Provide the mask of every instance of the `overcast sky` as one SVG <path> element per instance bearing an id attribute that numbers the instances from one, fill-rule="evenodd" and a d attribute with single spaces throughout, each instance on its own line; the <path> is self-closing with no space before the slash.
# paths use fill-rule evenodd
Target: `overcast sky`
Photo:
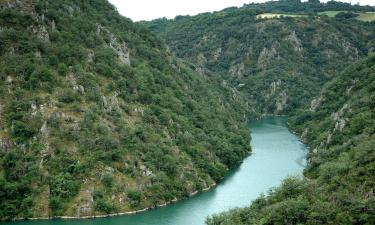
<path id="1" fill-rule="evenodd" d="M 163 17 L 173 18 L 177 15 L 195 15 L 199 13 L 217 11 L 228 7 L 235 6 L 241 6 L 245 3 L 258 2 L 264 2 L 267 0 L 108 0 L 115 5 L 120 13 L 125 16 L 132 19 L 134 21 L 146 20 L 150 20 Z M 375 5 L 375 0 L 340 0 L 343 2 L 350 2 L 353 4 L 359 3 L 362 5 Z"/>

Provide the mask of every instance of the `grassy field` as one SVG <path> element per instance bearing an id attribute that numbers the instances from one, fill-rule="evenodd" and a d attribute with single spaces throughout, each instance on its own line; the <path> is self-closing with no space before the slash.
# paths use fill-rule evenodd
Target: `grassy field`
<path id="1" fill-rule="evenodd" d="M 269 13 L 265 13 L 257 15 L 258 20 L 259 18 L 264 19 L 268 19 L 284 17 L 306 17 L 307 15 L 291 14 L 285 14 Z"/>
<path id="2" fill-rule="evenodd" d="M 329 17 L 335 17 L 338 13 L 343 12 L 348 12 L 346 11 L 326 11 L 322 12 L 319 12 L 318 15 L 327 15 Z"/>
<path id="3" fill-rule="evenodd" d="M 357 18 L 359 20 L 367 22 L 374 21 L 375 21 L 375 12 L 369 12 L 365 13 L 361 13 Z"/>
<path id="4" fill-rule="evenodd" d="M 309 15 L 294 14 L 268 13 L 258 14 L 257 17 L 259 19 L 268 19 L 284 17 L 306 17 Z M 365 12 L 363 13 L 358 13 L 358 17 L 355 18 L 358 19 L 358 20 L 367 22 L 374 21 L 375 21 L 375 12 Z M 326 11 L 322 12 L 319 12 L 318 15 L 325 15 L 329 17 L 334 17 L 339 13 L 344 12 L 348 12 L 346 11 Z"/>
<path id="5" fill-rule="evenodd" d="M 362 21 L 368 22 L 372 21 L 375 21 L 375 12 L 365 12 L 363 13 L 358 13 L 358 17 L 355 18 L 359 20 Z M 329 17 L 335 17 L 338 13 L 343 12 L 348 12 L 346 11 L 326 11 L 318 13 L 318 15 L 327 15 Z"/>

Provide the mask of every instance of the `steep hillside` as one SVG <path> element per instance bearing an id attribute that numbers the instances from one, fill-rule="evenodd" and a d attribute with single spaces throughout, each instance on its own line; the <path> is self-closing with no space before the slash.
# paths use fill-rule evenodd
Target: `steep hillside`
<path id="1" fill-rule="evenodd" d="M 307 142 L 310 147 L 308 158 L 309 163 L 305 172 L 306 178 L 287 178 L 281 186 L 271 191 L 267 197 L 263 196 L 254 201 L 250 207 L 241 209 L 236 209 L 229 212 L 214 216 L 207 220 L 207 224 L 213 225 L 246 224 L 375 224 L 375 198 L 374 194 L 375 180 L 375 106 L 374 102 L 375 96 L 375 54 L 349 67 L 336 79 L 325 85 L 318 98 L 313 101 L 311 108 L 297 113 L 291 120 L 292 128 L 302 134 L 301 138 Z"/>
<path id="2" fill-rule="evenodd" d="M 162 38 L 176 55 L 193 63 L 197 71 L 203 74 L 210 72 L 213 76 L 220 77 L 226 85 L 232 86 L 245 95 L 250 104 L 254 106 L 256 111 L 260 113 L 268 113 L 285 114 L 310 103 L 311 99 L 318 94 L 323 84 L 331 79 L 350 63 L 355 61 L 372 51 L 375 38 L 375 23 L 364 23 L 351 19 L 343 20 L 317 16 L 308 16 L 291 18 L 287 17 L 265 19 L 257 18 L 258 15 L 274 8 L 274 12 L 282 12 L 286 10 L 280 10 L 279 4 L 283 4 L 293 8 L 293 4 L 287 4 L 283 1 L 263 4 L 253 4 L 238 8 L 229 8 L 219 12 L 202 14 L 195 16 L 178 16 L 173 20 L 161 19 L 143 23 Z M 332 9 L 323 7 L 326 4 L 321 4 L 323 10 Z"/>
<path id="3" fill-rule="evenodd" d="M 81 216 L 129 211 L 150 207 L 187 196 L 198 190 L 209 187 L 222 178 L 228 168 L 236 166 L 250 152 L 248 130 L 246 126 L 245 107 L 234 89 L 216 84 L 213 80 L 198 74 L 183 62 L 173 57 L 149 31 L 120 16 L 113 6 L 104 0 L 77 1 L 73 0 L 0 0 L 0 219 L 27 217 L 44 217 L 60 215 Z"/>

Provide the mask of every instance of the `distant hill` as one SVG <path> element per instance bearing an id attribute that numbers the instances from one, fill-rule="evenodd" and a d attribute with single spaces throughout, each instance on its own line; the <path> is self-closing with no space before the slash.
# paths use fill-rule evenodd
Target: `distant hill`
<path id="1" fill-rule="evenodd" d="M 270 1 L 263 3 L 255 3 L 245 4 L 245 8 L 254 9 L 261 11 L 274 12 L 282 12 L 305 13 L 313 14 L 325 11 L 351 11 L 364 12 L 375 11 L 374 6 L 367 5 L 363 6 L 357 4 L 353 5 L 349 3 L 331 0 L 325 3 L 318 0 L 309 0 L 305 1 L 297 0 L 280 0 L 278 1 Z"/>
<path id="2" fill-rule="evenodd" d="M 161 19 L 143 23 L 165 41 L 175 55 L 193 63 L 196 70 L 202 74 L 210 74 L 220 79 L 226 84 L 234 87 L 243 94 L 256 111 L 261 114 L 268 113 L 285 114 L 308 104 L 314 96 L 318 94 L 323 84 L 339 74 L 348 64 L 365 56 L 373 50 L 375 23 L 363 23 L 353 19 L 349 20 L 335 19 L 319 16 L 305 16 L 306 14 L 284 16 L 271 18 L 258 18 L 263 13 L 255 7 L 280 7 L 277 5 L 290 1 L 280 1 L 253 5 L 194 16 L 179 16 L 173 20 Z M 309 3 L 297 3 L 308 7 Z M 327 4 L 319 4 L 324 8 Z"/>

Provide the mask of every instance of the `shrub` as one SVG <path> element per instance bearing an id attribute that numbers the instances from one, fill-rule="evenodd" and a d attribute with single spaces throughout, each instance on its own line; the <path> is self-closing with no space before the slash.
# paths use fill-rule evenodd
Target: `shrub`
<path id="1" fill-rule="evenodd" d="M 74 91 L 71 89 L 64 89 L 61 94 L 58 98 L 60 102 L 67 103 L 72 103 L 76 101 L 79 101 L 80 100 L 78 94 Z"/>
<path id="2" fill-rule="evenodd" d="M 130 190 L 129 192 L 128 190 L 127 197 L 128 197 L 130 201 L 130 205 L 133 207 L 137 207 L 139 204 L 141 200 L 141 193 L 139 191 L 135 190 Z"/>
<path id="3" fill-rule="evenodd" d="M 15 121 L 13 122 L 12 131 L 12 135 L 17 139 L 15 140 L 22 141 L 31 138 L 35 133 L 35 131 L 30 128 L 27 124 L 21 121 Z"/>
<path id="4" fill-rule="evenodd" d="M 51 178 L 49 183 L 50 185 L 50 192 L 52 196 L 59 197 L 65 199 L 65 200 L 70 198 L 74 196 L 78 193 L 79 189 L 79 187 L 77 183 L 73 177 L 68 173 L 61 173 Z"/>
<path id="5" fill-rule="evenodd" d="M 65 76 L 68 71 L 68 67 L 63 63 L 62 63 L 58 64 L 58 66 L 57 71 L 60 76 Z"/>
<path id="6" fill-rule="evenodd" d="M 112 189 L 113 183 L 113 175 L 111 174 L 105 174 L 102 178 L 101 180 L 103 184 L 105 187 L 110 189 L 111 187 Z"/>

